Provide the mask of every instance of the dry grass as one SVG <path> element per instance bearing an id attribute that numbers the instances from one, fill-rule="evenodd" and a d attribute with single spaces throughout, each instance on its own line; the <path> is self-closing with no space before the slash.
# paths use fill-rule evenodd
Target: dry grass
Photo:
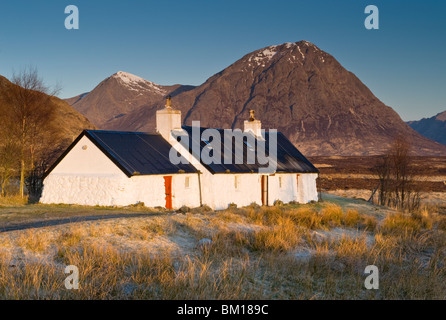
<path id="1" fill-rule="evenodd" d="M 286 205 L 272 208 L 253 206 L 242 208 L 232 208 L 218 212 L 198 212 L 194 209 L 184 214 L 83 223 L 0 234 L 0 298 L 5 299 L 320 299 L 446 299 L 446 247 L 445 216 L 432 213 L 431 209 L 415 214 L 407 215 L 396 213 L 383 219 L 377 218 L 372 212 L 344 208 L 332 203 L 306 205 Z M 364 268 L 372 263 L 380 270 L 380 290 L 366 290 L 364 286 Z M 68 290 L 64 287 L 65 265 L 76 265 L 80 272 L 80 290 Z M 199 240 L 205 238 L 212 239 L 209 246 L 198 247 Z"/>
<path id="2" fill-rule="evenodd" d="M 41 232 L 37 232 L 29 230 L 26 230 L 19 235 L 16 239 L 15 244 L 19 247 L 26 249 L 33 252 L 43 252 L 47 249 L 50 244 L 51 239 L 48 238 L 45 234 Z"/>
<path id="3" fill-rule="evenodd" d="M 432 229 L 432 221 L 430 217 L 423 216 L 418 214 L 407 215 L 402 213 L 396 213 L 396 214 L 389 216 L 385 218 L 381 227 L 381 231 L 385 234 L 398 234 L 396 235 L 411 233 L 415 233 L 419 232 L 424 229 Z"/>
<path id="4" fill-rule="evenodd" d="M 0 196 L 0 207 L 2 206 L 6 207 L 13 206 L 22 206 L 28 203 L 28 197 L 22 197 L 18 195 L 14 195 L 12 196 Z"/>

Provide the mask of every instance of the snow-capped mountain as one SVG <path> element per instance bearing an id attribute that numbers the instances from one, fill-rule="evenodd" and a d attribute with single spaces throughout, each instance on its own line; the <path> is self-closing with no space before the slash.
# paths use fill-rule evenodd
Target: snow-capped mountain
<path id="1" fill-rule="evenodd" d="M 114 129 L 108 125 L 112 120 L 126 115 L 139 107 L 149 106 L 164 99 L 166 95 L 178 89 L 187 89 L 187 86 L 176 85 L 172 86 L 165 86 L 159 85 L 135 75 L 121 71 L 118 72 L 104 80 L 95 88 L 91 91 L 72 98 L 66 99 L 73 107 L 83 114 L 93 123 L 100 128 L 107 129 Z"/>
<path id="2" fill-rule="evenodd" d="M 184 123 L 190 125 L 193 120 L 200 120 L 202 126 L 224 128 L 243 128 L 243 121 L 249 117 L 249 110 L 253 108 L 264 129 L 273 128 L 282 132 L 299 148 L 307 155 L 374 155 L 383 153 L 390 147 L 395 136 L 400 135 L 411 141 L 417 154 L 431 155 L 446 154 L 446 147 L 422 136 L 410 128 L 393 109 L 385 105 L 352 73 L 343 68 L 335 58 L 308 41 L 269 46 L 249 53 L 196 88 L 173 95 L 172 102 L 174 107 L 182 111 Z M 155 131 L 155 111 L 164 106 L 165 101 L 154 93 L 147 96 L 146 100 L 138 100 L 138 91 L 125 89 L 127 100 L 120 102 L 122 108 L 132 105 L 133 109 L 128 111 L 116 110 L 112 113 L 105 109 L 108 121 L 102 128 L 124 130 Z M 99 114 L 102 108 L 110 104 L 106 97 L 99 97 L 97 102 L 86 107 L 95 108 Z M 90 94 L 79 100 L 86 102 Z M 119 81 L 120 89 L 127 88 Z"/>

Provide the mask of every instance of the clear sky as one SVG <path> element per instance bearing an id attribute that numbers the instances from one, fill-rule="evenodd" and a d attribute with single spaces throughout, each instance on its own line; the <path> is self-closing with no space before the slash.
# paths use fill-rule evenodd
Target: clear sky
<path id="1" fill-rule="evenodd" d="M 159 84 L 167 85 L 176 83 L 198 85 L 249 52 L 269 45 L 307 40 L 333 55 L 344 67 L 358 76 L 379 99 L 396 110 L 405 121 L 432 116 L 446 109 L 446 1 L 440 0 L 413 1 L 409 0 L 308 0 L 304 1 L 296 0 L 188 0 L 128 1 L 98 0 L 47 0 L 11 1 L 1 0 L 0 5 L 0 74 L 9 78 L 14 71 L 29 65 L 35 66 L 48 85 L 62 84 L 61 98 L 67 98 L 93 89 L 100 81 L 120 70 L 132 73 Z M 364 26 L 365 8 L 369 3 L 379 7 L 380 30 L 366 30 Z M 65 7 L 72 4 L 78 6 L 80 14 L 79 30 L 65 30 Z"/>

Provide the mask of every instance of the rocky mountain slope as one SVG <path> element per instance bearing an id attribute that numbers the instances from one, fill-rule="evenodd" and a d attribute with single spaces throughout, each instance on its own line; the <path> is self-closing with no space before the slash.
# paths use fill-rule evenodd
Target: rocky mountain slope
<path id="1" fill-rule="evenodd" d="M 446 145 L 446 111 L 438 114 L 430 118 L 424 118 L 420 120 L 416 121 L 411 121 L 407 122 L 409 126 L 424 136 L 428 138 L 443 144 Z"/>
<path id="2" fill-rule="evenodd" d="M 172 96 L 173 107 L 181 110 L 185 124 L 191 124 L 192 120 L 200 120 L 203 127 L 242 128 L 244 119 L 248 119 L 250 109 L 254 109 L 264 128 L 274 128 L 283 132 L 305 155 L 374 155 L 383 153 L 390 147 L 396 135 L 402 135 L 412 142 L 414 153 L 420 155 L 446 155 L 446 147 L 422 136 L 410 128 L 393 109 L 385 105 L 352 73 L 343 68 L 335 58 L 307 41 L 271 46 L 249 53 L 199 86 Z M 138 92 L 128 86 L 125 80 L 118 80 L 113 95 L 119 97 L 119 109 L 112 104 L 104 90 L 97 92 L 94 100 L 88 100 L 90 93 L 73 105 L 81 112 L 101 128 L 120 130 L 130 130 L 153 131 L 155 127 L 155 111 L 164 106 L 164 96 L 170 91 L 154 84 L 145 86 L 142 81 L 138 80 L 142 88 Z M 115 75 L 100 84 L 92 93 L 116 76 Z M 144 91 L 150 91 L 150 95 L 143 95 Z"/>

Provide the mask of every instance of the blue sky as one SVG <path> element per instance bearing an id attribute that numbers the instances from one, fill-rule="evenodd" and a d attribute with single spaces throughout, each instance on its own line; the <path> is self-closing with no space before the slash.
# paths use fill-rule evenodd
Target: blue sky
<path id="1" fill-rule="evenodd" d="M 36 66 L 48 85 L 62 84 L 61 98 L 66 98 L 91 90 L 101 81 L 119 70 L 129 72 L 163 85 L 179 83 L 198 85 L 251 51 L 270 45 L 303 40 L 309 41 L 331 54 L 347 69 L 357 75 L 379 99 L 396 110 L 405 121 L 432 116 L 446 109 L 446 1 L 375 0 L 365 1 L 358 0 L 266 1 L 235 0 L 145 1 L 62 0 L 28 1 L 17 0 L 0 2 L 0 74 L 10 78 L 12 71 L 31 65 Z M 370 4 L 377 5 L 380 15 L 380 30 L 366 30 L 364 26 L 364 8 Z M 65 6 L 75 4 L 80 10 L 80 30 L 65 30 Z"/>

